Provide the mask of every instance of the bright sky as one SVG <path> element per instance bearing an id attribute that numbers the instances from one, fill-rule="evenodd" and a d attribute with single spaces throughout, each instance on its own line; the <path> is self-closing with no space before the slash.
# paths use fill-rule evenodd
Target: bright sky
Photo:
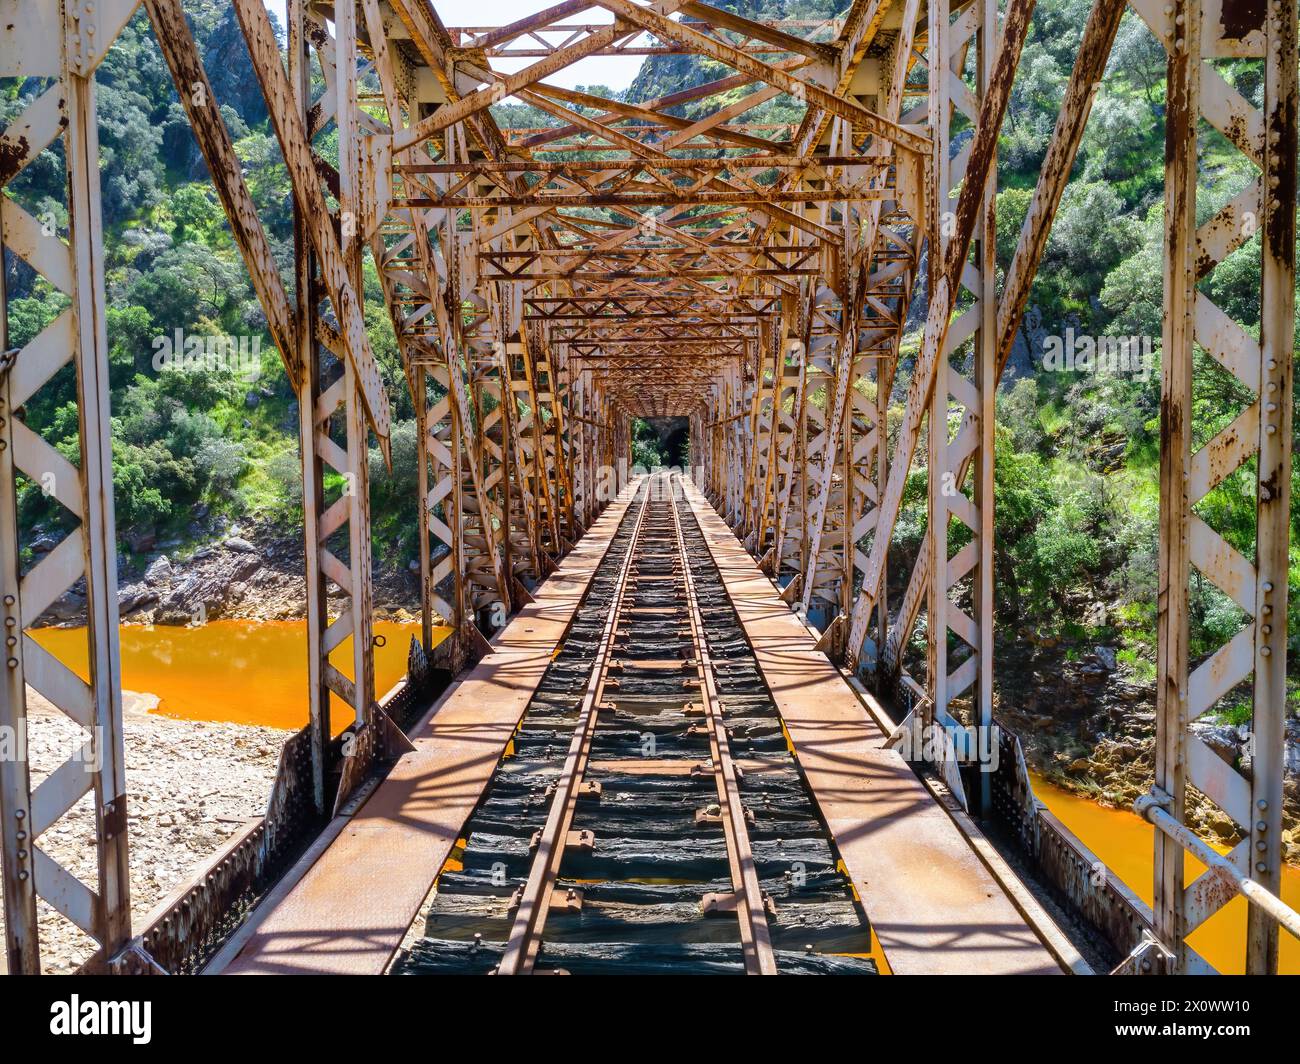
<path id="1" fill-rule="evenodd" d="M 556 0 L 434 0 L 434 7 L 447 27 L 462 26 L 505 25 L 553 5 Z M 625 89 L 637 74 L 644 57 L 592 57 L 584 59 L 547 78 L 548 83 L 568 88 L 584 85 L 606 85 L 614 89 Z M 612 16 L 602 9 L 594 8 L 570 17 L 564 21 L 570 23 L 603 23 L 612 21 Z M 504 73 L 511 73 L 538 60 L 532 58 L 520 60 L 493 60 L 493 68 Z M 285 21 L 285 0 L 266 0 L 266 6 L 278 16 L 282 26 Z"/>

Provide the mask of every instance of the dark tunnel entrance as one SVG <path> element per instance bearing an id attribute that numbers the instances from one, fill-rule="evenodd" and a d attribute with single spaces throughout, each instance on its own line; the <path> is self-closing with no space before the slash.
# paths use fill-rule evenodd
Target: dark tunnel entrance
<path id="1" fill-rule="evenodd" d="M 634 428 L 634 463 L 650 469 L 653 464 L 682 469 L 687 468 L 689 456 L 689 420 L 683 417 L 647 418 L 637 422 Z"/>

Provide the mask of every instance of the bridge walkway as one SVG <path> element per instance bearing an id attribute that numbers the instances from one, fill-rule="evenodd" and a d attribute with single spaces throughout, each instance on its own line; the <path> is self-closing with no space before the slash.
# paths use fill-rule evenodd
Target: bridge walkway
<path id="1" fill-rule="evenodd" d="M 632 486 L 609 506 L 558 569 L 494 641 L 494 650 L 441 697 L 411 735 L 414 746 L 353 814 L 337 818 L 217 956 L 208 971 L 229 974 L 379 974 L 387 969 L 486 788 L 633 498 Z M 884 749 L 885 734 L 863 697 L 816 647 L 814 635 L 790 610 L 710 504 L 689 483 L 684 490 L 785 725 L 791 745 L 890 968 L 895 974 L 1055 974 L 1064 968 L 950 814 L 895 751 Z"/>

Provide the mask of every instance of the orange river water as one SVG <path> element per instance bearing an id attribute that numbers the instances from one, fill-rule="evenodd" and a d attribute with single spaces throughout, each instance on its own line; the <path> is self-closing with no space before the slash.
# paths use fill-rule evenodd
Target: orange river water
<path id="1" fill-rule="evenodd" d="M 158 714 L 176 718 L 260 725 L 297 730 L 307 722 L 306 682 L 307 656 L 305 623 L 216 620 L 195 628 L 132 626 L 121 627 L 122 687 L 159 696 Z M 1037 796 L 1116 874 L 1149 904 L 1152 896 L 1153 827 L 1131 812 L 1106 808 L 1035 778 Z M 1223 973 L 1241 972 L 1246 906 L 1238 897 L 1189 939 L 1191 946 Z M 374 629 L 387 643 L 375 651 L 376 689 L 381 696 L 404 674 L 411 634 L 419 632 L 418 624 L 377 621 Z M 85 677 L 87 660 L 85 629 L 49 629 L 30 633 L 43 646 Z M 1282 932 L 1280 966 L 1283 972 L 1300 973 L 1300 942 Z M 1289 867 L 1284 872 L 1283 899 L 1294 908 L 1300 908 L 1300 869 Z M 350 639 L 333 652 L 334 664 L 350 676 Z M 351 721 L 350 715 L 336 698 L 331 723 L 336 734 Z M 1188 881 L 1203 868 L 1188 857 Z"/>
<path id="2" fill-rule="evenodd" d="M 1153 826 L 1130 811 L 1107 808 L 1056 787 L 1041 778 L 1034 777 L 1035 794 L 1114 873 L 1149 905 L 1152 901 Z M 1246 918 L 1246 901 L 1238 896 L 1188 938 L 1189 945 L 1220 972 L 1239 975 L 1244 969 L 1243 949 Z M 1300 942 L 1283 930 L 1280 934 L 1279 971 L 1290 974 L 1300 973 Z M 1290 907 L 1300 910 L 1300 869 L 1286 865 L 1283 874 L 1282 898 Z M 1189 883 L 1204 870 L 1202 863 L 1188 856 L 1185 862 L 1185 880 Z M 1222 853 L 1227 848 L 1215 846 Z"/>
<path id="3" fill-rule="evenodd" d="M 306 621 L 255 622 L 234 620 L 214 620 L 196 627 L 122 625 L 120 635 L 123 689 L 158 695 L 160 702 L 155 713 L 176 718 L 251 724 L 298 730 L 308 721 Z M 376 695 L 381 696 L 405 674 L 410 638 L 419 632 L 419 624 L 375 621 L 375 634 L 384 637 L 385 646 L 375 648 Z M 86 679 L 87 646 L 85 628 L 47 628 L 29 633 L 44 647 Z M 352 676 L 350 638 L 334 650 L 330 660 L 346 675 Z M 353 718 L 341 701 L 332 697 L 331 725 L 337 735 Z"/>

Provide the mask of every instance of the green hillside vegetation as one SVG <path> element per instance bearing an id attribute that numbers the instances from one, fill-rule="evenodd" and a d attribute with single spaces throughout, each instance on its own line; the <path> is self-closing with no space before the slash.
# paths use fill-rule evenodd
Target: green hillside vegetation
<path id="1" fill-rule="evenodd" d="M 1031 298 L 1027 349 L 1017 353 L 997 400 L 997 596 L 1002 629 L 1116 643 L 1138 676 L 1151 676 L 1154 661 L 1163 173 L 1164 52 L 1132 12 L 1127 13 Z M 296 404 L 143 11 L 137 14 L 103 66 L 98 79 L 117 512 L 123 551 L 155 540 L 195 543 L 216 517 L 265 521 L 289 530 L 301 516 Z M 1000 145 L 997 252 L 1002 269 L 1010 259 L 1069 76 L 1091 0 L 1049 0 L 1037 6 Z M 219 0 L 186 0 L 197 41 L 287 285 L 292 286 L 292 208 L 286 176 L 231 8 Z M 414 417 L 373 264 L 368 263 L 364 296 L 370 335 L 394 401 L 394 469 L 390 476 L 375 452 L 371 466 L 377 563 L 404 566 L 416 552 Z M 1069 328 L 1080 334 L 1150 337 L 1158 359 L 1145 376 L 1044 372 L 1037 343 Z M 187 335 L 244 337 L 261 344 L 257 379 L 153 368 L 154 342 L 178 329 Z M 1258 336 L 1259 239 L 1255 236 L 1204 283 L 1206 294 Z M 11 257 L 5 264 L 12 346 L 24 344 L 63 309 L 59 300 L 27 267 Z M 1248 465 L 1228 479 L 1197 509 L 1238 548 L 1250 555 L 1254 521 L 1254 469 Z M 643 102 L 730 74 L 719 64 L 692 57 L 650 57 L 623 98 Z M 1207 216 L 1254 177 L 1250 164 L 1216 133 L 1202 127 L 1203 210 Z M 66 369 L 27 409 L 28 422 L 76 457 L 75 381 Z M 62 164 L 58 147 L 31 165 L 9 190 L 27 209 L 63 228 Z M 1246 400 L 1225 374 L 1199 364 L 1194 423 L 1199 443 L 1232 419 Z M 1242 620 L 1230 600 L 1199 579 L 1193 587 L 1193 656 L 1219 646 Z M 925 470 L 912 475 L 897 535 L 896 580 L 905 577 L 925 529 Z M 846 0 L 724 0 L 719 5 L 756 18 L 827 18 L 847 6 Z M 37 485 L 23 484 L 19 505 L 30 538 L 51 530 L 64 518 Z M 43 85 L 10 78 L 0 83 L 0 122 L 8 122 Z M 916 314 L 902 353 L 891 426 L 896 426 L 923 320 Z M 553 126 L 556 120 L 533 107 L 506 105 L 494 109 L 502 127 Z M 1245 98 L 1260 103 L 1262 65 L 1238 62 L 1223 69 Z M 803 105 L 780 95 L 746 117 L 779 125 L 798 122 Z M 674 110 L 687 118 L 744 97 L 753 86 Z M 645 436 L 637 453 L 648 462 L 655 449 Z M 1291 588 L 1300 581 L 1293 553 Z"/>

